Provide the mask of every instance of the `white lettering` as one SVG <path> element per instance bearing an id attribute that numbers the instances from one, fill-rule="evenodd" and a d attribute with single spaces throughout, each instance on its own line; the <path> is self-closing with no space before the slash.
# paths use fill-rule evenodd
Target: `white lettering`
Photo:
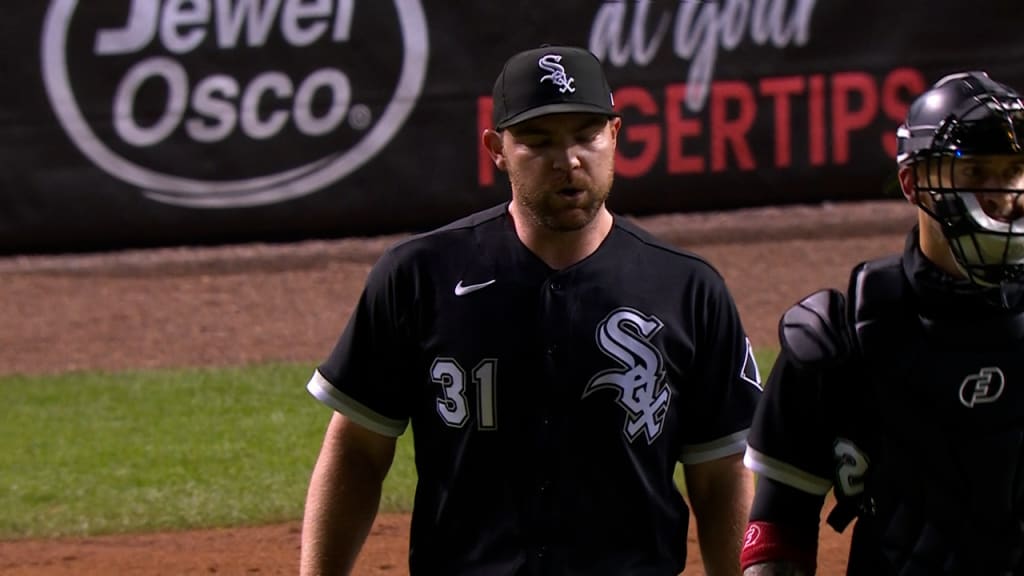
<path id="1" fill-rule="evenodd" d="M 334 69 L 321 69 L 310 75 L 300 86 L 296 94 L 294 106 L 294 122 L 299 131 L 310 136 L 317 136 L 329 133 L 338 126 L 347 114 L 351 99 L 351 87 L 348 78 L 341 71 Z M 327 112 L 323 117 L 318 118 L 313 115 L 312 106 L 313 99 L 316 93 L 321 88 L 329 89 L 332 95 L 332 103 Z"/>
<path id="2" fill-rule="evenodd" d="M 215 31 L 217 46 L 222 49 L 232 49 L 243 43 L 249 47 L 260 47 L 266 44 L 275 23 L 279 23 L 282 36 L 288 44 L 299 47 L 311 45 L 323 37 L 330 28 L 333 42 L 349 41 L 356 0 L 214 0 L 212 8 L 209 0 L 164 0 L 162 6 L 158 0 L 132 0 L 126 24 L 123 28 L 97 30 L 93 52 L 98 55 L 119 55 L 139 52 L 151 43 L 159 32 L 160 43 L 169 53 L 184 54 L 196 49 L 207 37 L 211 30 Z"/>
<path id="3" fill-rule="evenodd" d="M 199 207 L 257 206 L 303 196 L 348 176 L 377 155 L 404 125 L 418 101 L 425 80 L 430 51 L 428 28 L 420 0 L 393 0 L 403 55 L 397 80 L 387 82 L 390 98 L 380 103 L 379 118 L 364 104 L 352 102 L 352 85 L 343 71 L 331 68 L 310 71 L 304 78 L 290 78 L 276 70 L 243 80 L 223 72 L 190 80 L 186 61 L 174 57 L 200 49 L 258 48 L 268 41 L 304 43 L 330 35 L 332 42 L 348 41 L 354 25 L 355 0 L 121 0 L 122 20 L 87 33 L 86 47 L 99 57 L 137 54 L 136 58 L 96 63 L 103 74 L 125 72 L 110 98 L 112 134 L 96 133 L 77 101 L 76 87 L 72 85 L 68 58 L 78 47 L 71 43 L 73 23 L 85 22 L 75 14 L 89 6 L 80 0 L 48 0 L 40 44 L 40 70 L 50 105 L 62 129 L 78 150 L 104 172 L 142 190 L 148 198 L 176 205 Z M 174 137 L 205 143 L 241 136 L 264 140 L 285 129 L 290 122 L 297 134 L 322 135 L 347 122 L 352 130 L 367 131 L 348 148 L 281 167 L 255 166 L 236 179 L 190 177 L 145 163 L 152 157 L 142 152 L 140 162 L 125 154 L 125 149 L 149 147 Z M 258 49 L 244 55 L 258 58 Z"/>
<path id="4" fill-rule="evenodd" d="M 242 28 L 246 30 L 246 42 L 248 46 L 261 46 L 265 44 L 275 16 L 282 0 L 267 0 L 265 9 L 261 0 L 238 0 L 233 6 L 230 0 L 216 0 L 215 8 L 218 46 L 222 48 L 233 48 L 237 46 Z"/>
<path id="5" fill-rule="evenodd" d="M 240 116 L 242 129 L 245 134 L 256 140 L 266 139 L 272 137 L 284 126 L 288 119 L 288 111 L 277 109 L 264 118 L 260 117 L 260 104 L 265 93 L 270 92 L 282 100 L 291 96 L 293 91 L 293 86 L 289 78 L 281 72 L 264 72 L 252 80 L 242 97 Z"/>
<path id="6" fill-rule="evenodd" d="M 728 3 L 723 11 L 722 28 L 722 45 L 728 52 L 737 47 L 743 38 L 744 26 L 747 21 L 750 10 L 749 0 L 741 0 Z"/>
<path id="7" fill-rule="evenodd" d="M 247 136 L 256 140 L 265 140 L 278 134 L 291 119 L 299 133 L 309 136 L 321 136 L 335 130 L 347 117 L 351 105 L 352 89 L 348 77 L 338 69 L 324 68 L 315 71 L 305 78 L 296 91 L 290 78 L 281 72 L 266 72 L 256 77 L 242 91 L 236 79 L 220 73 L 201 80 L 192 92 L 189 110 L 194 114 L 184 122 L 185 133 L 195 141 L 209 143 L 224 140 L 238 127 Z M 189 88 L 187 74 L 182 66 L 167 57 L 155 57 L 138 63 L 130 70 L 118 87 L 114 104 L 114 124 L 117 134 L 128 144 L 139 147 L 157 144 L 171 135 L 185 116 Z M 167 88 L 168 98 L 158 119 L 148 125 L 138 119 L 135 104 L 138 93 L 147 81 L 162 81 Z M 326 90 L 330 96 L 325 112 L 318 116 L 314 113 L 313 102 L 319 90 Z M 241 93 L 241 98 L 237 110 L 235 103 Z M 294 101 L 289 102 L 294 91 Z"/>
<path id="8" fill-rule="evenodd" d="M 338 0 L 338 6 L 334 26 L 334 30 L 332 39 L 336 42 L 344 42 L 349 41 L 355 0 Z"/>
<path id="9" fill-rule="evenodd" d="M 600 57 L 605 56 L 613 65 L 621 67 L 632 61 L 640 65 L 647 65 L 656 54 L 661 43 L 667 32 L 670 17 L 666 14 L 661 14 L 654 32 L 649 40 L 645 40 L 645 32 L 650 4 L 650 0 L 639 0 L 636 4 L 636 15 L 633 20 L 628 41 L 622 41 L 629 2 L 613 2 L 603 4 L 591 29 L 590 42 L 590 50 Z"/>
<path id="10" fill-rule="evenodd" d="M 686 108 L 692 112 L 700 112 L 705 104 L 720 48 L 728 52 L 741 45 L 746 29 L 752 41 L 758 45 L 770 44 L 779 49 L 794 45 L 805 45 L 809 38 L 809 24 L 817 0 L 794 0 L 791 8 L 789 0 L 724 0 L 720 2 L 682 2 L 677 4 L 672 35 L 672 51 L 677 58 L 691 63 L 687 76 Z M 665 9 L 656 17 L 658 24 L 648 37 L 646 23 L 649 18 L 650 0 L 641 0 L 636 3 L 626 41 L 626 21 L 629 16 L 628 3 L 604 3 L 595 17 L 591 29 L 589 49 L 598 57 L 617 67 L 629 65 L 647 66 L 657 54 L 665 38 L 670 9 Z"/>
<path id="11" fill-rule="evenodd" d="M 674 43 L 675 54 L 685 60 L 692 60 L 687 82 L 686 105 L 692 111 L 700 110 L 705 102 L 713 75 L 717 52 L 717 39 L 720 26 L 716 18 L 718 7 L 715 3 L 706 5 L 695 3 L 684 3 L 682 9 L 677 14 Z"/>
<path id="12" fill-rule="evenodd" d="M 188 91 L 188 81 L 186 72 L 183 67 L 173 60 L 165 57 L 156 57 L 139 62 L 132 67 L 118 85 L 113 106 L 113 123 L 116 133 L 127 143 L 137 147 L 149 146 L 159 142 L 171 134 L 179 123 L 184 113 Z M 167 102 L 162 115 L 152 126 L 144 127 L 136 122 L 134 106 L 136 95 L 144 83 L 153 78 L 162 79 L 167 86 L 168 94 Z"/>
<path id="13" fill-rule="evenodd" d="M 207 34 L 205 26 L 210 20 L 210 8 L 208 0 L 167 0 L 163 8 L 160 25 L 160 36 L 162 44 L 170 53 L 183 54 L 193 50 L 201 44 Z"/>
<path id="14" fill-rule="evenodd" d="M 113 55 L 137 52 L 150 43 L 154 37 L 157 29 L 158 11 L 158 6 L 155 2 L 133 1 L 129 13 L 128 21 L 126 27 L 122 29 L 102 29 L 97 32 L 94 48 L 95 55 Z"/>
<path id="15" fill-rule="evenodd" d="M 193 93 L 192 102 L 192 109 L 202 117 L 213 121 L 205 122 L 200 118 L 192 118 L 186 121 L 185 125 L 186 133 L 194 140 L 200 142 L 216 142 L 224 139 L 233 131 L 237 123 L 237 113 L 233 104 L 230 100 L 237 98 L 239 91 L 238 83 L 234 78 L 224 75 L 214 75 L 205 79 L 197 85 Z"/>
<path id="16" fill-rule="evenodd" d="M 319 19 L 329 19 L 331 12 L 330 0 L 312 0 L 313 4 L 305 3 L 310 0 L 286 0 L 281 19 L 281 27 L 282 33 L 287 42 L 294 46 L 307 46 L 319 39 L 327 29 L 330 24 L 322 21 L 314 21 L 306 25 L 303 24 L 302 20 Z"/>
<path id="17" fill-rule="evenodd" d="M 788 23 L 786 19 L 787 0 L 756 0 L 751 35 L 753 40 L 759 45 L 764 45 L 770 40 L 774 46 L 780 48 L 790 45 L 795 40 L 797 45 L 804 45 L 808 38 L 808 27 L 816 0 L 799 0 Z"/>

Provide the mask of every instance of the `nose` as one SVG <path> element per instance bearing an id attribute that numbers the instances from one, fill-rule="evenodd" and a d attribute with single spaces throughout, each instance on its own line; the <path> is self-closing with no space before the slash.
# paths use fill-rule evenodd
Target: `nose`
<path id="1" fill-rule="evenodd" d="M 995 219 L 1005 222 L 1009 222 L 1014 221 L 1024 216 L 1024 191 L 1014 191 L 1016 192 L 998 193 L 982 193 L 978 195 L 982 208 L 987 215 Z"/>
<path id="2" fill-rule="evenodd" d="M 554 169 L 567 172 L 571 172 L 581 166 L 580 151 L 578 146 L 574 144 L 567 144 L 553 147 L 552 154 L 552 164 Z"/>

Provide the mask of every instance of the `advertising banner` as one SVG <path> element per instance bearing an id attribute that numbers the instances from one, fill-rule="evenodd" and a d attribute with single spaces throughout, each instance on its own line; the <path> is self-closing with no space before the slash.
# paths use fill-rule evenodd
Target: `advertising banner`
<path id="1" fill-rule="evenodd" d="M 491 88 L 504 60 L 514 52 L 548 43 L 587 47 L 604 62 L 623 121 L 611 207 L 626 214 L 729 209 L 750 206 L 895 197 L 895 129 L 914 96 L 947 72 L 982 69 L 1003 83 L 1024 88 L 1019 6 L 1011 0 L 966 3 L 959 0 L 858 1 L 850 0 L 591 1 L 311 0 L 14 0 L 5 4 L 0 53 L 5 71 L 0 99 L 0 253 L 71 251 L 159 245 L 284 240 L 378 234 L 426 229 L 509 198 L 508 183 L 480 147 L 480 132 L 490 124 Z"/>

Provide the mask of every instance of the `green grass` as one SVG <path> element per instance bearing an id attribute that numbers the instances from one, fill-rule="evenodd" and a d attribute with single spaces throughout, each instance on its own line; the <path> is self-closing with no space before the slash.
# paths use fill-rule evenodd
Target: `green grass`
<path id="1" fill-rule="evenodd" d="M 308 395 L 303 386 L 314 368 L 311 364 L 274 364 L 240 368 L 196 369 L 119 373 L 73 373 L 56 376 L 12 376 L 0 378 L 0 539 L 78 535 L 257 524 L 300 519 L 308 481 L 330 412 Z M 408 432 L 400 438 L 395 460 L 384 486 L 381 510 L 386 512 L 411 510 L 416 478 L 411 436 Z M 764 377 L 775 353 L 757 355 Z"/>
<path id="2" fill-rule="evenodd" d="M 303 384 L 313 370 L 312 365 L 267 365 L 244 368 L 139 372 L 115 374 L 81 373 L 42 377 L 5 377 L 0 383 L 0 538 L 174 529 L 272 522 L 300 517 L 307 484 L 330 412 L 306 394 Z M 408 508 L 409 504 L 402 496 L 388 494 L 386 509 Z M 404 491 L 410 483 L 404 462 L 395 466 L 406 478 L 396 477 L 395 485 Z M 411 449 L 403 441 L 399 458 L 407 459 Z"/>
<path id="3" fill-rule="evenodd" d="M 755 350 L 755 357 L 760 370 L 760 374 L 763 381 L 767 380 L 768 375 L 778 355 L 778 349 L 767 349 L 765 350 Z"/>

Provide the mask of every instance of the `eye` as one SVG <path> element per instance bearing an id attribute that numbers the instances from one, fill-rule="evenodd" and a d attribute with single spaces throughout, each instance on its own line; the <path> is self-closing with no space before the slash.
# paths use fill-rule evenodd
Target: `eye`
<path id="1" fill-rule="evenodd" d="M 602 130 L 598 129 L 587 129 L 579 131 L 575 135 L 575 141 L 579 144 L 584 144 L 584 145 L 593 143 L 599 139 L 602 134 Z"/>
<path id="2" fill-rule="evenodd" d="M 984 171 L 979 165 L 963 163 L 957 167 L 957 174 L 960 179 L 969 182 L 975 182 L 983 178 L 984 178 Z"/>
<path id="3" fill-rule="evenodd" d="M 601 134 L 603 126 L 591 125 L 587 127 L 578 131 L 577 137 L 583 139 L 591 140 L 595 138 Z"/>
<path id="4" fill-rule="evenodd" d="M 537 135 L 530 135 L 532 136 L 527 136 L 520 139 L 521 144 L 529 148 L 541 148 L 550 145 L 550 139 L 546 137 Z"/>

